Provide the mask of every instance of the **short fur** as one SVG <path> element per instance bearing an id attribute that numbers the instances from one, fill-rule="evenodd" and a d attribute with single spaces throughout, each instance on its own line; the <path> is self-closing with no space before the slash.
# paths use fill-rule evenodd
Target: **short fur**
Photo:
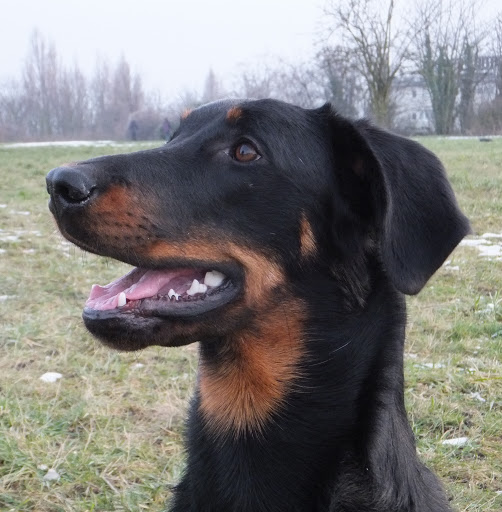
<path id="1" fill-rule="evenodd" d="M 403 351 L 406 315 L 404 294 L 416 294 L 469 230 L 468 222 L 459 210 L 442 165 L 434 155 L 416 143 L 377 128 L 366 121 L 351 121 L 338 115 L 329 105 L 311 111 L 273 100 L 225 100 L 186 113 L 172 140 L 161 148 L 124 155 L 107 156 L 55 169 L 47 177 L 52 209 L 63 235 L 84 249 L 146 268 L 217 267 L 232 277 L 236 296 L 216 310 L 184 315 L 145 315 L 140 306 L 134 315 L 83 313 L 88 329 L 106 343 L 118 349 L 134 350 L 155 344 L 169 346 L 201 341 L 199 375 L 188 418 L 186 435 L 187 463 L 184 476 L 173 492 L 171 512 L 445 512 L 451 509 L 438 479 L 418 460 L 404 405 Z M 236 151 L 248 152 L 252 146 L 259 157 L 246 162 L 236 158 Z"/>

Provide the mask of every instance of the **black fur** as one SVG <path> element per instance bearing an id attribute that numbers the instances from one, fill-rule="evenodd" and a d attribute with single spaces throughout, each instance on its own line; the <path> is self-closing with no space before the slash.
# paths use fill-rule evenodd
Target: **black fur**
<path id="1" fill-rule="evenodd" d="M 185 317 L 83 313 L 88 328 L 106 343 L 131 351 L 151 344 L 176 345 L 200 340 L 201 366 L 215 372 L 246 364 L 237 347 L 242 332 L 261 342 L 272 312 L 279 312 L 281 336 L 301 339 L 301 359 L 294 362 L 294 376 L 262 426 L 247 425 L 241 430 L 225 427 L 225 417 L 212 426 L 201 411 L 201 383 L 197 385 L 190 409 L 186 432 L 187 464 L 185 474 L 176 489 L 169 509 L 174 512 L 445 512 L 450 510 L 445 493 L 435 476 L 417 459 L 414 440 L 404 406 L 403 350 L 406 316 L 404 294 L 417 294 L 470 228 L 459 210 L 439 159 L 417 143 L 381 130 L 364 121 L 353 122 L 337 115 L 329 105 L 310 111 L 273 100 L 216 102 L 197 109 L 185 119 L 171 141 L 161 148 L 126 155 L 108 156 L 53 170 L 47 178 L 52 210 L 64 235 L 85 249 L 146 268 L 207 267 L 216 264 L 234 279 L 235 296 L 219 309 Z M 251 271 L 235 252 L 224 259 L 186 256 L 182 250 L 196 248 L 201 233 L 209 233 L 215 246 L 229 242 L 262 257 L 286 277 L 254 303 L 247 299 Z M 131 224 L 116 220 L 108 210 L 97 221 L 92 215 L 94 205 L 115 185 L 131 194 Z M 152 240 L 182 245 L 179 257 L 154 258 L 148 249 Z M 245 163 L 232 159 L 235 146 L 243 141 L 254 145 L 262 158 Z M 116 225 L 138 237 L 108 236 Z M 300 233 L 305 224 L 312 230 L 304 240 Z"/>

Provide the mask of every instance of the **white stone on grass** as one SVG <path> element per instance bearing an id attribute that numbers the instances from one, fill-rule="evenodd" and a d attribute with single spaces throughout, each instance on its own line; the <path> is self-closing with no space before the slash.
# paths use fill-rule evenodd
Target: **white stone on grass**
<path id="1" fill-rule="evenodd" d="M 470 394 L 471 398 L 472 398 L 484 403 L 485 401 L 486 403 L 486 399 L 485 399 L 481 396 L 479 392 L 474 392 Z"/>
<path id="2" fill-rule="evenodd" d="M 60 479 L 60 474 L 54 469 L 52 468 L 47 471 L 46 475 L 44 475 L 43 480 L 46 481 L 55 481 Z"/>
<path id="3" fill-rule="evenodd" d="M 62 378 L 64 376 L 60 373 L 56 372 L 47 372 L 41 376 L 40 379 L 44 382 L 49 383 L 53 383 Z"/>
<path id="4" fill-rule="evenodd" d="M 466 445 L 469 441 L 469 437 L 458 437 L 460 438 L 455 438 L 441 441 L 441 444 L 445 445 L 461 447 Z"/>

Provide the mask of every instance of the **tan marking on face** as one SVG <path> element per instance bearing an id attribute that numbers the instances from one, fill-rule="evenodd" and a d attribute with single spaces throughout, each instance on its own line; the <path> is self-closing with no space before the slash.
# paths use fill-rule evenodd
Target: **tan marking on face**
<path id="1" fill-rule="evenodd" d="M 242 108 L 235 106 L 231 108 L 227 112 L 226 116 L 226 120 L 231 122 L 235 122 L 239 120 L 243 114 Z"/>
<path id="2" fill-rule="evenodd" d="M 182 120 L 184 120 L 192 113 L 193 109 L 189 108 L 184 110 L 180 117 L 181 117 Z"/>
<path id="3" fill-rule="evenodd" d="M 170 243 L 162 240 L 152 243 L 143 254 L 154 260 L 162 260 L 172 258 L 182 258 L 220 262 L 238 262 L 244 267 L 245 275 L 245 296 L 246 304 L 250 306 L 254 305 L 268 295 L 275 288 L 281 285 L 286 280 L 280 266 L 262 254 L 229 241 L 210 242 L 198 239 L 186 243 Z"/>
<path id="4" fill-rule="evenodd" d="M 254 304 L 263 299 L 276 288 L 284 284 L 285 278 L 282 268 L 268 258 L 261 254 L 231 243 L 228 249 L 233 259 L 236 260 L 244 266 L 246 277 L 246 298 L 249 305 Z"/>
<path id="5" fill-rule="evenodd" d="M 156 232 L 154 224 L 151 220 L 152 216 L 151 212 L 155 210 L 155 205 L 146 197 L 142 197 L 137 189 L 131 189 L 118 185 L 113 185 L 100 195 L 96 199 L 89 208 L 89 212 L 86 221 L 87 228 L 91 232 L 97 247 L 103 250 L 112 248 L 117 251 L 132 250 L 136 252 L 141 252 L 144 246 L 156 239 Z"/>
<path id="6" fill-rule="evenodd" d="M 260 433 L 275 412 L 279 412 L 288 392 L 301 376 L 297 365 L 304 355 L 302 332 L 305 313 L 303 305 L 299 299 L 293 299 L 281 305 L 268 309 L 261 314 L 259 323 L 251 330 L 237 334 L 234 338 L 226 341 L 229 345 L 229 353 L 220 366 L 209 364 L 201 358 L 199 377 L 200 401 L 200 409 L 209 427 L 216 432 L 231 431 L 236 435 L 247 432 Z"/>
<path id="7" fill-rule="evenodd" d="M 131 192 L 122 186 L 115 185 L 108 188 L 108 190 L 99 196 L 95 201 L 92 207 L 93 213 L 98 214 L 106 213 L 121 214 L 131 204 Z"/>
<path id="8" fill-rule="evenodd" d="M 96 221 L 99 228 L 99 224 L 102 220 L 113 222 L 116 227 L 131 224 L 131 218 L 139 219 L 144 213 L 144 209 L 139 206 L 141 202 L 135 193 L 123 186 L 115 185 L 110 187 L 107 191 L 99 196 L 93 204 L 90 212 L 92 216 Z"/>
<path id="9" fill-rule="evenodd" d="M 300 250 L 301 256 L 305 259 L 314 255 L 317 249 L 315 237 L 313 232 L 312 227 L 305 214 L 303 212 L 302 215 L 300 225 Z"/>

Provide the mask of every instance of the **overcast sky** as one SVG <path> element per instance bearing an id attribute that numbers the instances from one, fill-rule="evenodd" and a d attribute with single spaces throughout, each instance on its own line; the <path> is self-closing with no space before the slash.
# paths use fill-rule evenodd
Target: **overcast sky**
<path id="1" fill-rule="evenodd" d="M 30 36 L 35 28 L 55 44 L 58 53 L 66 65 L 76 61 L 83 70 L 91 73 L 97 56 L 106 57 L 112 64 L 123 54 L 133 69 L 141 74 L 146 86 L 170 94 L 185 87 L 199 91 L 210 68 L 219 76 L 234 74 L 243 66 L 257 66 L 264 59 L 273 55 L 289 59 L 311 56 L 317 24 L 322 14 L 322 0 L 176 0 L 0 0 L 0 80 L 19 75 L 28 51 Z"/>
<path id="2" fill-rule="evenodd" d="M 318 38 L 324 0 L 51 0 L 0 0 L 0 80 L 19 77 L 27 54 L 30 37 L 35 29 L 55 44 L 59 55 L 67 65 L 75 61 L 87 74 L 91 74 L 98 55 L 114 63 L 123 54 L 133 69 L 141 74 L 146 87 L 157 89 L 168 98 L 185 88 L 201 92 L 205 76 L 211 67 L 219 78 L 235 76 L 247 66 L 255 69 L 262 63 L 275 57 L 290 60 L 298 59 L 305 60 L 314 54 L 314 43 Z M 483 12 L 486 19 L 501 9 L 500 0 L 486 0 Z"/>

